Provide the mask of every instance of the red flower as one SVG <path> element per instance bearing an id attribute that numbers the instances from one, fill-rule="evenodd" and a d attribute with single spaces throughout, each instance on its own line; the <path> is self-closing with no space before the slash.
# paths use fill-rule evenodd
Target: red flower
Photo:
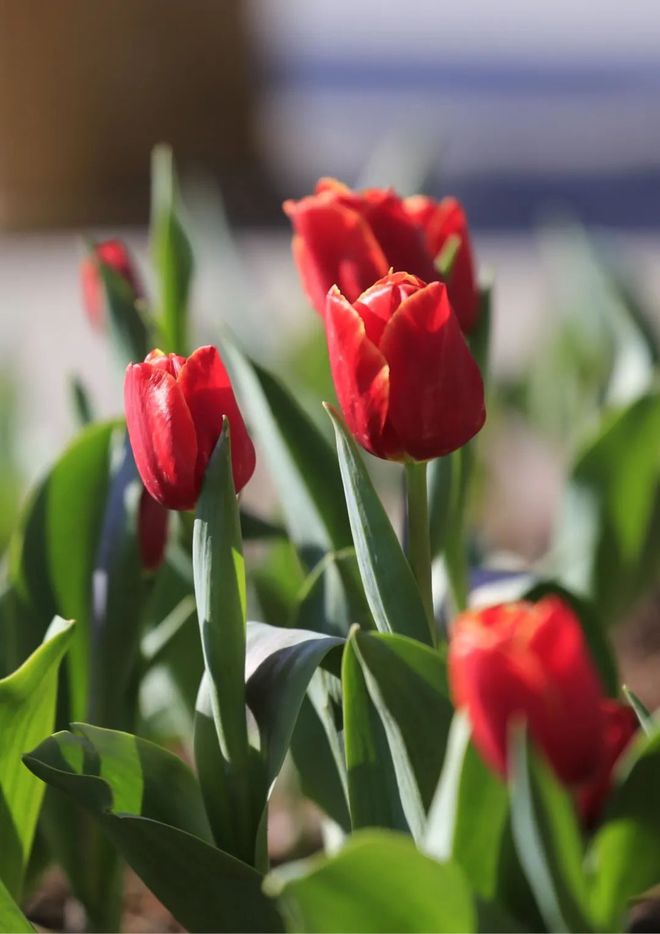
<path id="1" fill-rule="evenodd" d="M 152 571 L 157 569 L 162 562 L 167 542 L 169 515 L 168 510 L 151 496 L 147 489 L 143 487 L 138 508 L 138 520 L 137 525 L 139 550 L 142 565 L 145 570 Z"/>
<path id="2" fill-rule="evenodd" d="M 462 446 L 479 431 L 485 420 L 483 383 L 478 367 L 470 353 L 448 299 L 446 287 L 437 281 L 426 285 L 415 276 L 399 272 L 388 274 L 365 291 L 352 305 L 335 286 L 328 294 L 325 319 L 331 368 L 337 395 L 349 428 L 361 445 L 380 458 L 424 460 L 444 455 Z"/>
<path id="3" fill-rule="evenodd" d="M 99 243 L 94 246 L 94 255 L 87 256 L 81 263 L 80 272 L 84 306 L 88 316 L 93 326 L 98 328 L 102 327 L 103 313 L 103 291 L 98 266 L 99 261 L 104 263 L 113 269 L 128 285 L 137 299 L 141 294 L 141 289 L 138 278 L 126 246 L 122 241 L 114 239 Z"/>
<path id="4" fill-rule="evenodd" d="M 145 487 L 154 499 L 168 508 L 185 510 L 193 508 L 198 498 L 206 468 L 221 431 L 223 415 L 227 415 L 230 425 L 233 475 L 237 493 L 248 482 L 255 468 L 255 452 L 236 402 L 229 377 L 214 346 L 199 347 L 189 358 L 153 350 L 142 363 L 129 365 L 126 372 L 124 392 L 127 428 L 137 467 Z"/>
<path id="5" fill-rule="evenodd" d="M 439 204 L 428 198 L 411 198 L 403 200 L 391 189 L 370 189 L 357 193 L 335 179 L 319 180 L 314 194 L 298 201 L 288 200 L 283 206 L 294 227 L 293 252 L 306 293 L 319 314 L 325 314 L 325 297 L 330 287 L 336 285 L 351 303 L 363 292 L 391 269 L 405 270 L 427 282 L 441 280 L 434 260 L 452 234 L 459 236 L 460 242 L 450 284 L 450 299 L 463 329 L 467 333 L 476 321 L 478 298 L 466 221 L 461 208 L 454 199 L 447 199 Z"/>
<path id="6" fill-rule="evenodd" d="M 601 701 L 602 732 L 604 744 L 604 751 L 599 765 L 594 775 L 577 792 L 577 802 L 580 813 L 586 826 L 593 826 L 599 818 L 611 788 L 613 770 L 638 730 L 638 723 L 636 715 L 630 707 L 608 698 Z"/>
<path id="7" fill-rule="evenodd" d="M 454 197 L 447 197 L 438 202 L 429 197 L 417 195 L 405 199 L 404 205 L 408 213 L 423 229 L 427 248 L 432 256 L 437 257 L 441 252 L 451 237 L 457 237 L 457 250 L 447 284 L 451 305 L 459 318 L 464 333 L 470 333 L 476 324 L 479 308 L 479 299 L 471 244 L 466 217 L 461 205 Z"/>
<path id="8" fill-rule="evenodd" d="M 501 605 L 478 611 L 468 611 L 458 616 L 453 625 L 448 658 L 450 684 L 456 705 L 466 709 L 472 725 L 474 743 L 488 763 L 501 774 L 506 772 L 509 728 L 512 720 L 520 718 L 526 721 L 529 733 L 564 782 L 574 786 L 594 779 L 602 768 L 605 756 L 605 741 L 602 720 L 602 695 L 599 680 L 587 649 L 579 622 L 571 609 L 558 598 L 548 597 L 535 604 L 521 602 Z"/>

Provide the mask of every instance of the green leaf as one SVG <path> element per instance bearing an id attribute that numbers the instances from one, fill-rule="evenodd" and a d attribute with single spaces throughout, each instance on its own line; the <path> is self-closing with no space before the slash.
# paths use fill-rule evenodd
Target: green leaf
<path id="1" fill-rule="evenodd" d="M 98 265 L 105 301 L 105 316 L 117 363 L 121 373 L 130 362 L 142 362 L 154 343 L 141 315 L 132 286 L 109 265 L 93 254 Z"/>
<path id="2" fill-rule="evenodd" d="M 409 838 L 393 833 L 371 831 L 355 834 L 336 856 L 314 858 L 296 867 L 294 876 L 283 871 L 271 874 L 266 881 L 267 891 L 277 895 L 283 911 L 289 920 L 289 929 L 320 934 L 349 931 L 365 934 L 369 932 L 470 932 L 476 930 L 476 910 L 468 884 L 461 870 L 452 863 L 440 863 L 419 852 Z"/>
<path id="3" fill-rule="evenodd" d="M 354 646 L 354 639 L 348 639 L 343 653 L 341 679 L 343 694 L 344 740 L 348 778 L 348 791 L 351 821 L 354 829 L 376 827 L 407 831 L 408 825 L 402 806 L 394 768 L 386 734 L 380 717 L 370 698 L 364 673 Z"/>
<path id="4" fill-rule="evenodd" d="M 574 468 L 554 542 L 552 559 L 564 583 L 577 591 L 591 595 L 603 620 L 609 622 L 618 619 L 655 580 L 660 566 L 660 460 L 655 439 L 660 432 L 660 392 L 654 391 L 608 417 L 596 435 L 584 448 Z"/>
<path id="5" fill-rule="evenodd" d="M 487 900 L 497 896 L 496 888 L 500 845 L 508 810 L 507 789 L 503 781 L 487 767 L 470 742 L 470 727 L 466 716 L 459 712 L 452 721 L 442 773 L 430 810 L 424 838 L 424 850 L 439 860 L 452 859 L 462 867 L 476 893 Z"/>
<path id="6" fill-rule="evenodd" d="M 82 432 L 58 460 L 31 500 L 20 528 L 13 539 L 10 576 L 17 592 L 26 605 L 30 621 L 27 653 L 35 647 L 53 615 L 76 619 L 78 623 L 67 661 L 71 715 L 75 718 L 85 715 L 88 689 L 92 587 L 92 576 L 103 519 L 116 421 L 89 426 Z"/>
<path id="7" fill-rule="evenodd" d="M 470 335 L 468 341 L 470 349 L 480 369 L 485 385 L 488 379 L 490 342 L 491 342 L 492 310 L 492 299 L 493 283 L 490 281 L 481 285 L 479 292 L 479 311 L 477 321 L 474 329 Z"/>
<path id="8" fill-rule="evenodd" d="M 158 322 L 164 351 L 186 355 L 188 351 L 187 326 L 188 299 L 193 267 L 192 249 L 181 221 L 177 200 L 176 183 L 172 154 L 169 147 L 161 145 L 154 148 L 152 160 L 152 193 L 151 246 L 154 263 L 158 276 L 160 313 Z"/>
<path id="9" fill-rule="evenodd" d="M 303 699 L 318 666 L 330 663 L 329 654 L 335 653 L 334 667 L 338 674 L 340 664 L 337 649 L 344 643 L 343 639 L 297 629 L 284 629 L 257 622 L 249 622 L 247 632 L 247 648 L 245 672 L 248 705 L 258 723 L 261 739 L 261 748 L 266 757 L 268 781 L 274 779 L 279 772 L 290 744 L 292 734 Z"/>
<path id="10" fill-rule="evenodd" d="M 291 743 L 292 758 L 298 771 L 303 794 L 315 802 L 346 834 L 352 829 L 348 801 L 348 781 L 344 747 L 341 735 L 341 681 L 326 671 L 319 669 L 313 676 L 299 712 Z"/>
<path id="11" fill-rule="evenodd" d="M 410 636 L 428 644 L 430 636 L 422 601 L 413 575 L 388 516 L 378 496 L 354 441 L 347 431 L 340 417 L 331 407 L 327 407 L 335 432 L 340 467 L 355 549 L 366 596 L 377 628 L 382 632 L 396 632 Z"/>
<path id="12" fill-rule="evenodd" d="M 0 850 L 0 877 L 13 897 L 20 898 L 23 877 L 29 857 L 44 790 L 43 786 L 21 765 L 21 756 L 52 730 L 54 724 L 57 689 L 57 675 L 59 664 L 70 643 L 73 632 L 73 623 L 55 619 L 49 629 L 43 643 L 18 670 L 0 681 L 0 824 L 2 828 L 2 846 Z"/>
<path id="13" fill-rule="evenodd" d="M 25 917 L 16 903 L 11 897 L 5 886 L 0 878 L 0 931 L 5 932 L 14 932 L 14 934 L 23 934 L 23 932 L 34 932 L 34 929 Z"/>
<path id="14" fill-rule="evenodd" d="M 45 741 L 26 758 L 27 766 L 43 779 L 70 796 L 91 813 L 134 869 L 183 926 L 192 931 L 269 931 L 282 929 L 278 917 L 261 892 L 261 876 L 253 869 L 207 843 L 210 834 L 199 789 L 191 772 L 181 760 L 157 746 L 130 735 L 78 723 L 75 733 L 59 733 Z"/>
<path id="15" fill-rule="evenodd" d="M 593 839 L 588 857 L 589 865 L 593 866 L 592 905 L 598 928 L 602 930 L 619 930 L 630 899 L 656 884 L 660 875 L 660 737 L 657 733 L 651 737 L 640 736 L 617 770 L 616 785 L 609 798 L 605 821 Z"/>
<path id="16" fill-rule="evenodd" d="M 88 717 L 98 725 L 127 729 L 134 729 L 138 686 L 136 675 L 145 591 L 138 537 L 138 510 L 143 487 L 138 475 L 127 434 L 118 455 L 114 461 L 101 534 L 93 574 L 93 596 Z"/>
<path id="17" fill-rule="evenodd" d="M 513 836 L 518 856 L 541 913 L 549 930 L 559 932 L 594 930 L 587 914 L 587 883 L 582 866 L 583 858 L 581 839 L 572 803 L 547 765 L 529 749 L 524 731 L 518 729 L 512 733 L 512 756 L 510 764 L 510 808 Z"/>
<path id="18" fill-rule="evenodd" d="M 223 354 L 254 435 L 264 452 L 283 513 L 286 527 L 307 571 L 311 571 L 328 552 L 341 550 L 351 545 L 351 534 L 337 462 L 330 444 L 283 384 L 272 375 L 244 356 L 230 340 L 224 339 Z M 350 564 L 328 569 L 325 617 L 315 628 L 335 634 L 345 634 L 353 620 L 363 621 L 367 613 L 360 583 Z"/>
<path id="19" fill-rule="evenodd" d="M 225 805 L 236 814 L 238 838 L 233 841 L 237 854 L 247 861 L 254 859 L 255 839 L 255 823 L 248 782 L 250 756 L 246 720 L 245 668 L 246 586 L 239 513 L 234 489 L 228 421 L 225 416 L 222 431 L 206 473 L 196 512 L 193 536 L 193 566 L 196 602 L 205 668 L 204 688 L 198 701 L 196 724 L 195 747 L 202 787 L 217 840 L 225 840 L 227 831 L 224 818 L 220 827 L 215 825 L 213 800 L 221 791 L 222 782 L 226 794 L 234 798 Z M 208 722 L 209 713 L 215 726 L 215 740 L 209 735 Z M 209 743 L 217 746 L 218 755 L 208 747 Z"/>
<path id="20" fill-rule="evenodd" d="M 225 416 L 223 429 L 208 467 L 196 512 L 193 539 L 193 565 L 196 602 L 206 671 L 208 676 L 212 709 L 221 751 L 227 759 L 240 762 L 247 754 L 244 672 L 245 660 L 246 585 L 240 522 L 233 481 L 228 423 Z"/>
<path id="21" fill-rule="evenodd" d="M 657 725 L 654 720 L 653 716 L 639 698 L 627 685 L 623 685 L 622 688 L 623 693 L 636 715 L 641 728 L 647 736 L 651 736 L 657 732 Z"/>
<path id="22" fill-rule="evenodd" d="M 427 812 L 431 804 L 442 766 L 453 709 L 448 695 L 445 660 L 439 653 L 409 638 L 388 634 L 372 634 L 353 631 L 346 649 L 353 652 L 360 666 L 370 701 L 378 714 L 386 735 L 405 817 L 414 838 L 419 842 L 423 837 Z"/>
<path id="23" fill-rule="evenodd" d="M 75 374 L 69 378 L 69 390 L 71 399 L 71 403 L 76 423 L 80 428 L 84 428 L 95 421 L 94 408 L 88 388 L 80 376 Z"/>
<path id="24" fill-rule="evenodd" d="M 34 774 L 68 794 L 80 805 L 97 816 L 105 814 L 133 814 L 179 828 L 210 842 L 211 836 L 199 787 L 190 769 L 181 759 L 153 743 L 127 733 L 98 727 L 88 724 L 72 724 L 72 731 L 62 731 L 46 739 L 23 759 Z"/>

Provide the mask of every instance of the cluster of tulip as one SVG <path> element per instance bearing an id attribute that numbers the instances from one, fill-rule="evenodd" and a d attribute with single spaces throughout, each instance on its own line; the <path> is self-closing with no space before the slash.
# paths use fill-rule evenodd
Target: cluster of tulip
<path id="1" fill-rule="evenodd" d="M 403 199 L 390 190 L 373 189 L 358 193 L 332 179 L 322 179 L 313 195 L 283 206 L 294 228 L 293 251 L 305 292 L 325 325 L 329 358 L 336 392 L 348 428 L 362 447 L 382 459 L 417 463 L 444 456 L 464 446 L 485 422 L 484 383 L 468 342 L 479 315 L 479 297 L 472 250 L 464 211 L 454 198 L 436 202 L 422 195 Z M 521 602 L 462 612 L 451 623 L 448 668 L 455 705 L 469 713 L 474 743 L 493 770 L 506 775 L 511 725 L 521 719 L 563 783 L 572 791 L 586 826 L 596 821 L 608 792 L 611 772 L 636 731 L 637 719 L 630 708 L 605 697 L 576 615 L 558 598 L 547 598 L 536 604 Z M 225 415 L 230 425 L 234 486 L 238 493 L 250 479 L 255 467 L 255 453 L 226 370 L 215 347 L 205 345 L 186 358 L 153 350 L 142 363 L 129 364 L 125 379 L 126 422 L 135 461 L 146 492 L 141 515 L 142 553 L 146 566 L 154 567 L 163 553 L 166 509 L 191 510 L 196 503 Z M 112 240 L 97 247 L 97 257 L 116 271 L 138 297 L 138 279 L 122 243 Z M 90 318 L 98 324 L 100 317 L 100 291 L 94 258 L 83 265 L 83 289 Z"/>

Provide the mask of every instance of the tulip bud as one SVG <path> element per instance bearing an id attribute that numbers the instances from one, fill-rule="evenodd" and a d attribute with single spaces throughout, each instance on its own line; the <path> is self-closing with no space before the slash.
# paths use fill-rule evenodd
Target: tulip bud
<path id="1" fill-rule="evenodd" d="M 93 326 L 100 329 L 103 321 L 103 289 L 98 266 L 99 261 L 104 263 L 113 269 L 128 285 L 136 298 L 140 296 L 141 290 L 136 272 L 125 244 L 121 240 L 106 240 L 93 246 L 93 255 L 89 255 L 81 262 L 80 273 L 84 307 Z"/>
<path id="2" fill-rule="evenodd" d="M 255 465 L 255 452 L 236 401 L 229 377 L 214 346 L 197 348 L 189 358 L 153 350 L 142 363 L 129 365 L 126 372 L 124 392 L 127 428 L 136 464 L 144 485 L 154 499 L 170 509 L 187 510 L 194 507 L 200 493 L 205 471 L 222 429 L 223 415 L 227 416 L 230 428 L 233 475 L 236 492 L 240 491 L 252 475 Z"/>
<path id="3" fill-rule="evenodd" d="M 603 699 L 598 677 L 588 652 L 579 622 L 570 608 L 556 597 L 548 597 L 535 604 L 518 602 L 460 614 L 453 623 L 449 648 L 448 665 L 450 685 L 456 706 L 466 710 L 472 725 L 473 741 L 485 760 L 503 776 L 507 767 L 507 747 L 511 723 L 517 719 L 525 721 L 531 738 L 543 752 L 561 780 L 574 787 L 597 776 L 604 760 L 605 750 L 601 704 Z"/>
<path id="4" fill-rule="evenodd" d="M 469 350 L 448 299 L 446 287 L 437 281 L 426 285 L 414 276 L 398 271 L 388 274 L 366 291 L 352 304 L 334 286 L 328 294 L 325 320 L 331 369 L 336 390 L 348 427 L 362 446 L 378 457 L 393 460 L 425 460 L 445 455 L 462 446 L 479 431 L 485 422 L 484 391 L 479 369 Z"/>
<path id="5" fill-rule="evenodd" d="M 585 825 L 591 828 L 597 821 L 602 811 L 610 790 L 612 781 L 612 773 L 619 760 L 638 731 L 638 723 L 636 715 L 630 707 L 608 698 L 601 701 L 601 729 L 604 745 L 604 751 L 599 767 L 590 780 L 577 790 L 577 801 L 579 810 Z"/>
<path id="6" fill-rule="evenodd" d="M 469 334 L 476 324 L 479 310 L 479 298 L 472 250 L 466 216 L 460 203 L 454 197 L 447 197 L 438 202 L 431 198 L 417 195 L 405 199 L 404 204 L 409 216 L 415 220 L 423 230 L 428 251 L 436 259 L 441 255 L 444 248 L 452 237 L 457 238 L 457 247 L 451 271 L 446 280 L 451 304 L 460 322 L 464 333 Z"/>
<path id="7" fill-rule="evenodd" d="M 305 291 L 318 313 L 323 317 L 326 306 L 325 297 L 330 287 L 336 285 L 349 302 L 355 302 L 363 291 L 392 268 L 407 271 L 428 283 L 442 279 L 434 260 L 451 236 L 459 237 L 458 251 L 450 279 L 450 299 L 465 334 L 475 325 L 478 311 L 478 296 L 466 220 L 459 203 L 449 198 L 438 203 L 429 198 L 418 196 L 402 200 L 392 189 L 370 189 L 357 193 L 334 179 L 320 179 L 313 194 L 298 201 L 288 200 L 282 205 L 294 228 L 293 253 Z"/>
<path id="8" fill-rule="evenodd" d="M 163 559 L 167 542 L 169 515 L 168 510 L 151 496 L 147 489 L 143 487 L 138 508 L 138 544 L 142 565 L 145 570 L 154 571 L 158 569 Z"/>

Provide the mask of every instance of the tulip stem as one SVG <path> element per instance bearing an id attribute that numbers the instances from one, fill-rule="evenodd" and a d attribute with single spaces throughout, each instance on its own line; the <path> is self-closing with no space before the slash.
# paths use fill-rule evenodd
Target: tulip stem
<path id="1" fill-rule="evenodd" d="M 426 472 L 427 466 L 425 462 L 407 462 L 405 466 L 406 472 L 408 536 L 408 558 L 419 589 L 429 628 L 433 645 L 437 644 L 437 628 L 434 614 L 432 585 L 430 534 Z"/>

